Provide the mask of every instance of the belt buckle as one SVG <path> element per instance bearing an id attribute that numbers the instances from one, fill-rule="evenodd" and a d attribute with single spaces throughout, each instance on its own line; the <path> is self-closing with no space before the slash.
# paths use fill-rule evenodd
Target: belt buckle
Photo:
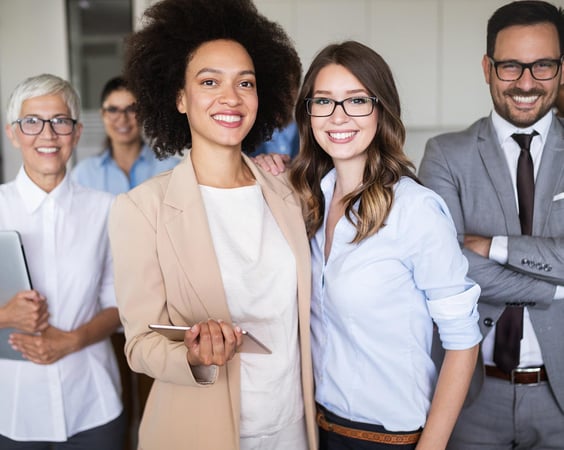
<path id="1" fill-rule="evenodd" d="M 541 380 L 541 367 L 529 367 L 527 368 L 516 368 L 511 371 L 511 383 L 520 385 L 525 384 L 532 385 L 536 385 L 540 384 Z M 515 374 L 519 374 L 517 373 L 536 373 L 537 379 L 537 381 L 533 383 L 519 383 L 515 382 Z"/>

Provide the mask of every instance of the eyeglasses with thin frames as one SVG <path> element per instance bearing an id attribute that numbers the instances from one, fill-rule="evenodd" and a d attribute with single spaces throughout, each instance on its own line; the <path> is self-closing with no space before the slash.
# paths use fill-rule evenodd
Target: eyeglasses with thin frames
<path id="1" fill-rule="evenodd" d="M 52 131 L 57 135 L 70 135 L 74 130 L 77 120 L 71 118 L 61 117 L 57 117 L 49 119 L 43 119 L 34 116 L 30 116 L 15 120 L 12 124 L 13 125 L 17 123 L 22 133 L 26 135 L 38 135 L 42 133 L 45 123 L 49 123 Z"/>
<path id="2" fill-rule="evenodd" d="M 559 59 L 542 59 L 529 63 L 523 63 L 513 60 L 497 61 L 490 57 L 488 57 L 495 70 L 497 78 L 503 81 L 516 81 L 520 79 L 524 73 L 525 69 L 529 70 L 533 78 L 539 81 L 546 81 L 554 79 L 559 72 L 562 62 L 562 57 Z"/>
<path id="3" fill-rule="evenodd" d="M 337 106 L 341 106 L 346 115 L 353 117 L 361 117 L 371 115 L 375 105 L 378 101 L 377 97 L 371 96 L 360 96 L 356 97 L 350 97 L 340 101 L 329 98 L 322 97 L 306 98 L 305 101 L 307 113 L 311 116 L 316 117 L 327 117 L 333 114 Z"/>
<path id="4" fill-rule="evenodd" d="M 103 113 L 112 119 L 115 120 L 122 114 L 129 117 L 136 115 L 136 104 L 134 103 L 129 105 L 124 108 L 120 108 L 112 105 L 102 108 Z"/>

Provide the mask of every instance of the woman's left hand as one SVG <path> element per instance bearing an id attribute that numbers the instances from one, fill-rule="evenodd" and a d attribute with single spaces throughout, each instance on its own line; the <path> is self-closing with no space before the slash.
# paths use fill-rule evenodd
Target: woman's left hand
<path id="1" fill-rule="evenodd" d="M 44 365 L 53 363 L 59 360 L 65 356 L 78 350 L 78 346 L 77 337 L 71 332 L 66 332 L 50 325 L 45 331 L 38 335 L 31 335 L 19 333 L 14 333 L 10 335 L 9 342 L 14 350 L 21 352 L 25 359 L 35 363 Z"/>

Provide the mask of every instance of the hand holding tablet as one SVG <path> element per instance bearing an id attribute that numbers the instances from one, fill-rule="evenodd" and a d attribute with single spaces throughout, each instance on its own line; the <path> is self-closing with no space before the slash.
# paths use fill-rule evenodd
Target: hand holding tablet
<path id="1" fill-rule="evenodd" d="M 248 331 L 243 330 L 243 342 L 241 346 L 238 350 L 239 352 L 248 353 L 271 354 L 271 350 Z M 161 324 L 150 324 L 149 328 L 160 333 L 169 339 L 175 341 L 183 341 L 184 339 L 185 331 L 189 330 L 190 326 L 159 325 Z"/>

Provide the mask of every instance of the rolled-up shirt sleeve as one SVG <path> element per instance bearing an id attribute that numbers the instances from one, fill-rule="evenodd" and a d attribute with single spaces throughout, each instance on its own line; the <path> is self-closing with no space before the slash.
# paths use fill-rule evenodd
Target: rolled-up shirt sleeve
<path id="1" fill-rule="evenodd" d="M 443 347 L 450 350 L 458 350 L 470 348 L 479 343 L 482 337 L 479 329 L 477 304 L 481 290 L 475 282 L 467 277 L 468 263 L 460 248 L 456 235 L 456 231 L 447 207 L 443 200 L 434 194 L 429 193 L 411 206 L 412 214 L 418 214 L 417 228 L 410 233 L 419 244 L 413 244 L 414 251 L 410 259 L 413 269 L 414 279 L 417 286 L 425 295 L 429 312 L 438 329 Z"/>
<path id="2" fill-rule="evenodd" d="M 443 347 L 450 350 L 458 350 L 468 348 L 470 343 L 474 345 L 478 344 L 482 338 L 478 324 L 478 316 L 477 303 L 480 293 L 480 288 L 476 283 L 467 290 L 459 294 L 438 299 L 430 300 L 427 303 L 430 314 L 437 326 Z"/>

